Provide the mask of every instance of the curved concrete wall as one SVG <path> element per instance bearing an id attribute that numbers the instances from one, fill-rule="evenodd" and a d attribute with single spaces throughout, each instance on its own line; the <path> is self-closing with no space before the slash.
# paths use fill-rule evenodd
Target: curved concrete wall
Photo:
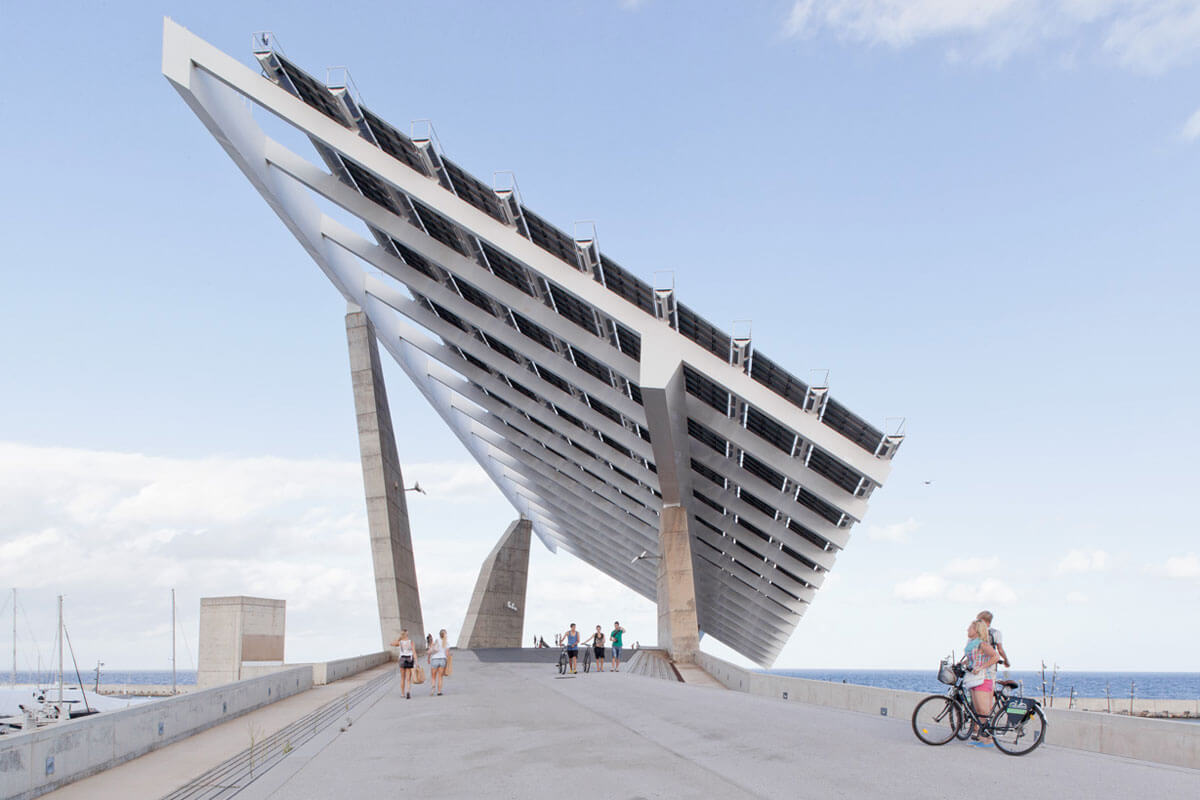
<path id="1" fill-rule="evenodd" d="M 1048 720 L 1047 744 L 1196 769 L 1200 769 L 1200 724 L 1158 719 L 1150 719 L 1074 710 L 1044 709 Z M 697 662 L 727 688 L 757 695 L 909 720 L 917 703 L 928 695 L 923 693 L 771 675 L 740 668 L 702 652 Z"/>

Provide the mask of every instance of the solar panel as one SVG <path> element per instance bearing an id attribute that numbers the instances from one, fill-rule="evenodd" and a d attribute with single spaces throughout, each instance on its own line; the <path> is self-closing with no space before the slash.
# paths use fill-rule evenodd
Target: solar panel
<path id="1" fill-rule="evenodd" d="M 808 389 L 807 385 L 780 367 L 755 348 L 751 361 L 750 375 L 752 379 L 766 386 L 798 407 L 803 408 L 803 403 Z"/>
<path id="2" fill-rule="evenodd" d="M 613 324 L 617 332 L 618 348 L 626 355 L 636 361 L 640 361 L 641 347 L 641 337 L 636 333 L 623 325 L 614 321 Z"/>
<path id="3" fill-rule="evenodd" d="M 822 422 L 840 433 L 863 449 L 873 454 L 883 438 L 882 432 L 867 423 L 835 400 L 829 398 L 826 402 L 822 418 Z"/>
<path id="4" fill-rule="evenodd" d="M 536 296 L 531 283 L 531 277 L 525 267 L 485 242 L 480 243 L 489 266 L 494 274 L 502 280 L 530 296 Z"/>
<path id="5" fill-rule="evenodd" d="M 776 487 L 782 492 L 787 477 L 780 473 L 747 452 L 742 453 L 742 468 L 749 472 L 770 485 Z"/>
<path id="6" fill-rule="evenodd" d="M 435 280 L 439 280 L 439 275 L 434 266 L 422 256 L 392 237 L 391 243 L 402 259 L 407 264 L 428 277 Z"/>
<path id="7" fill-rule="evenodd" d="M 456 276 L 454 276 L 453 282 L 464 299 L 482 310 L 489 315 L 494 315 L 493 306 L 489 296 L 468 282 Z"/>
<path id="8" fill-rule="evenodd" d="M 342 163 L 363 195 L 382 207 L 395 214 L 399 214 L 400 210 L 385 184 L 372 174 L 350 160 L 343 158 Z"/>
<path id="9" fill-rule="evenodd" d="M 416 200 L 409 197 L 417 213 L 419 218 L 429 235 L 445 245 L 464 255 L 469 255 L 466 251 L 462 242 L 457 234 L 458 228 L 444 217 Z"/>
<path id="10" fill-rule="evenodd" d="M 592 358 L 582 351 L 572 347 L 570 350 L 578 367 L 592 375 L 602 382 L 611 385 L 612 379 L 609 368 L 600 362 Z"/>
<path id="11" fill-rule="evenodd" d="M 456 194 L 462 199 L 501 222 L 506 222 L 498 199 L 493 189 L 476 178 L 442 155 L 441 161 L 449 176 Z"/>
<path id="12" fill-rule="evenodd" d="M 651 315 L 655 314 L 653 295 L 653 289 L 649 284 L 637 278 L 605 256 L 601 257 L 601 271 L 604 285 L 611 291 Z"/>
<path id="13" fill-rule="evenodd" d="M 847 467 L 818 448 L 814 448 L 808 460 L 808 467 L 852 494 L 856 491 L 862 476 L 854 470 Z"/>
<path id="14" fill-rule="evenodd" d="M 702 318 L 684 304 L 680 303 L 676 307 L 679 332 L 728 363 L 730 357 L 731 337 Z"/>
<path id="15" fill-rule="evenodd" d="M 723 456 L 727 455 L 727 444 L 725 440 L 713 432 L 705 426 L 697 422 L 689 417 L 687 421 L 689 435 L 708 446 Z"/>
<path id="16" fill-rule="evenodd" d="M 598 335 L 595 317 L 591 306 L 580 300 L 565 290 L 552 283 L 548 283 L 551 296 L 558 313 L 570 321 L 594 335 Z"/>
<path id="17" fill-rule="evenodd" d="M 776 517 L 777 510 L 773 507 L 753 494 L 747 491 L 744 488 L 739 490 L 738 497 L 749 505 L 772 519 Z"/>
<path id="18" fill-rule="evenodd" d="M 723 415 L 729 412 L 729 392 L 685 364 L 684 366 L 685 388 L 687 392 L 713 408 Z"/>
<path id="19" fill-rule="evenodd" d="M 326 86 L 313 78 L 275 52 L 283 72 L 295 88 L 299 98 L 309 105 L 345 127 L 346 123 L 342 113 L 340 104 Z"/>
<path id="20" fill-rule="evenodd" d="M 800 486 L 797 496 L 796 501 L 818 514 L 833 524 L 838 525 L 842 519 L 843 514 L 830 504 L 811 492 Z"/>
<path id="21" fill-rule="evenodd" d="M 375 138 L 380 148 L 393 157 L 425 176 L 429 175 L 424 161 L 410 138 L 373 113 L 360 106 L 364 114 L 364 118 Z"/>
<path id="22" fill-rule="evenodd" d="M 774 420 L 751 406 L 748 406 L 746 412 L 746 428 L 778 449 L 790 455 L 796 438 L 794 434 Z"/>
<path id="23" fill-rule="evenodd" d="M 549 252 L 574 268 L 578 269 L 577 249 L 573 238 L 569 236 L 527 208 L 522 207 L 522 213 L 529 231 L 530 239 L 541 248 Z"/>
<path id="24" fill-rule="evenodd" d="M 526 317 L 514 311 L 510 311 L 514 323 L 518 331 L 527 337 L 536 342 L 546 349 L 555 350 L 553 337 L 543 328 L 530 320 Z"/>

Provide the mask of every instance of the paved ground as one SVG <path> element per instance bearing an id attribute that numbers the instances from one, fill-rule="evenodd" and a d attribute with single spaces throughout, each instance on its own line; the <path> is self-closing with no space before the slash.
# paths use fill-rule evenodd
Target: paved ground
<path id="1" fill-rule="evenodd" d="M 156 800 L 195 778 L 213 766 L 241 752 L 249 746 L 249 732 L 253 728 L 260 740 L 337 697 L 345 694 L 394 667 L 385 665 L 341 681 L 292 696 L 115 767 L 41 796 L 49 800 Z"/>
<path id="2" fill-rule="evenodd" d="M 417 687 L 413 700 L 402 699 L 396 685 L 341 732 L 335 726 L 297 750 L 238 797 L 277 800 L 392 797 L 585 798 L 846 798 L 885 797 L 891 800 L 975 797 L 1036 798 L 1200 798 L 1200 772 L 1045 746 L 1021 759 L 956 743 L 934 748 L 917 742 L 906 720 L 894 720 L 611 672 L 560 678 L 549 664 L 482 662 L 468 653 L 458 653 L 445 696 L 430 697 L 426 686 Z"/>

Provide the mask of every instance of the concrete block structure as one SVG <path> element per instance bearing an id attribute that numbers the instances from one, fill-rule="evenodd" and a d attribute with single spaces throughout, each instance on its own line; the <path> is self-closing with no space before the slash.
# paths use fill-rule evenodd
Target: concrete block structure
<path id="1" fill-rule="evenodd" d="M 532 523 L 525 519 L 518 519 L 510 525 L 482 565 L 470 602 L 458 642 L 458 648 L 509 648 L 522 646 Z"/>
<path id="2" fill-rule="evenodd" d="M 238 596 L 201 598 L 197 685 L 202 688 L 219 685 L 243 679 L 243 662 L 284 662 L 286 600 Z"/>
<path id="3" fill-rule="evenodd" d="M 376 331 L 369 319 L 360 309 L 352 308 L 345 318 L 364 484 L 382 644 L 386 648 L 407 627 L 411 639 L 423 648 L 425 639 L 403 477 L 399 460 L 376 339 Z"/>
<path id="4" fill-rule="evenodd" d="M 342 296 L 364 314 L 382 345 L 548 549 L 566 551 L 659 606 L 660 641 L 680 663 L 694 660 L 701 630 L 764 667 L 776 659 L 866 511 L 869 497 L 886 480 L 903 437 L 903 422 L 871 424 L 831 396 L 826 374 L 805 382 L 759 350 L 744 321 L 724 330 L 678 300 L 672 279 L 649 284 L 601 251 L 594 223 L 577 222 L 570 234 L 530 208 L 508 172 L 487 184 L 447 156 L 427 120 L 402 131 L 365 106 L 343 68 L 321 81 L 286 57 L 270 33 L 255 34 L 251 69 L 167 19 L 164 26 L 163 73 Z M 316 156 L 300 154 L 262 129 L 263 119 L 281 120 L 309 139 Z M 324 212 L 329 203 L 356 220 L 353 228 Z M 371 484 L 375 471 L 364 458 L 364 475 Z M 387 505 L 369 486 L 370 503 Z M 383 474 L 384 488 L 403 485 Z"/>

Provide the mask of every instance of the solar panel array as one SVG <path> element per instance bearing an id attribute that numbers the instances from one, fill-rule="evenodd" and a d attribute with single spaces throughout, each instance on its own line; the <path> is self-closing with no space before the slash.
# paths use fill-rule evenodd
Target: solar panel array
<path id="1" fill-rule="evenodd" d="M 453 412 L 469 417 L 474 435 L 502 465 L 506 488 L 528 501 L 537 533 L 650 599 L 655 597 L 655 564 L 630 560 L 643 550 L 657 551 L 661 492 L 638 378 L 643 335 L 601 311 L 592 292 L 582 297 L 465 224 L 425 205 L 399 184 L 313 137 L 312 142 L 333 176 L 428 239 L 404 244 L 386 230 L 367 225 L 384 256 L 377 264 L 403 291 L 379 294 L 390 309 L 433 336 L 422 348 L 432 380 L 454 393 Z M 852 464 L 800 434 L 796 417 L 810 415 L 873 458 L 891 458 L 884 434 L 829 397 L 823 387 L 810 387 L 753 348 L 740 357 L 732 337 L 681 303 L 666 316 L 667 324 L 717 359 L 710 365 L 688 363 L 685 370 L 692 495 L 688 503 L 693 541 L 698 618 L 702 630 L 759 663 L 770 664 L 784 645 L 864 509 L 875 482 Z M 526 207 L 513 190 L 492 188 L 443 155 L 430 137 L 411 137 L 361 105 L 344 89 L 330 89 L 275 51 L 256 52 L 266 78 L 380 149 L 398 163 L 509 228 L 643 313 L 647 325 L 662 326 L 653 287 L 601 253 L 590 239 L 578 241 Z M 790 414 L 772 414 L 713 377 L 709 366 L 737 364 L 750 379 L 786 401 Z"/>

